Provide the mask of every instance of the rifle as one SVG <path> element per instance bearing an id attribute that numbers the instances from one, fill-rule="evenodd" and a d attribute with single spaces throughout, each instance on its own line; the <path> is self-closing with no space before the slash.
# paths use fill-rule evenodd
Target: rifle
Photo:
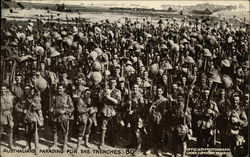
<path id="1" fill-rule="evenodd" d="M 131 93 L 130 84 L 128 79 L 127 85 L 128 87 L 128 92 L 129 100 L 130 102 L 132 98 Z M 132 103 L 130 103 L 129 106 L 129 111 L 131 111 L 132 105 Z"/>
<path id="2" fill-rule="evenodd" d="M 34 102 L 35 94 L 36 94 L 35 92 L 32 96 L 32 100 L 30 101 L 27 99 L 29 103 L 30 104 L 28 109 L 25 115 L 24 120 L 25 122 L 28 115 L 30 112 L 32 106 L 33 100 Z"/>
<path id="3" fill-rule="evenodd" d="M 195 76 L 190 86 L 190 88 L 187 95 L 186 103 L 184 109 L 184 114 L 185 112 L 184 119 L 184 125 L 186 125 L 186 119 L 187 119 L 186 115 L 188 107 L 188 106 L 190 99 L 190 91 L 194 88 L 194 84 L 196 81 L 197 76 Z"/>

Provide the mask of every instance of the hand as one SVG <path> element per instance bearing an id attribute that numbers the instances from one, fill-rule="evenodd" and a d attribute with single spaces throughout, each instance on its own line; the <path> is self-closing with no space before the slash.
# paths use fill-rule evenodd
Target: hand
<path id="1" fill-rule="evenodd" d="M 234 117 L 232 119 L 232 123 L 237 123 L 239 121 L 238 118 Z"/>
<path id="2" fill-rule="evenodd" d="M 90 115 L 91 114 L 95 112 L 94 107 L 90 107 L 89 110 Z"/>
<path id="3" fill-rule="evenodd" d="M 128 104 L 131 105 L 132 103 L 131 99 L 130 101 L 129 99 Z"/>
<path id="4" fill-rule="evenodd" d="M 26 114 L 27 112 L 26 108 L 25 110 L 24 108 L 23 113 Z"/>
<path id="5" fill-rule="evenodd" d="M 129 115 L 132 115 L 134 111 L 132 109 L 130 112 L 129 110 Z"/>
<path id="6" fill-rule="evenodd" d="M 53 108 L 51 108 L 50 107 L 49 112 L 53 112 Z"/>
<path id="7" fill-rule="evenodd" d="M 106 89 L 105 93 L 106 93 L 107 96 L 110 96 L 111 90 L 110 89 Z"/>

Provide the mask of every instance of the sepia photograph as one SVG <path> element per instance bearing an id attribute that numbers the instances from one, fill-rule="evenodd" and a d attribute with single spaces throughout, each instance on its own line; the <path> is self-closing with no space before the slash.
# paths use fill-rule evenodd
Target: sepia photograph
<path id="1" fill-rule="evenodd" d="M 249 157 L 248 138 L 249 96 L 249 68 L 250 2 L 246 0 L 233 1 L 229 0 L 220 1 L 212 0 L 140 0 L 134 1 L 128 0 L 1 0 L 1 8 L 0 97 L 0 157 L 129 157 L 133 156 L 144 157 Z"/>

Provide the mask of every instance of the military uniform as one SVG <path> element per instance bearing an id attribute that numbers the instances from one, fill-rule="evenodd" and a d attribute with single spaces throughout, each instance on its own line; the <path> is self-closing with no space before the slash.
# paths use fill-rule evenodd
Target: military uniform
<path id="1" fill-rule="evenodd" d="M 220 137 L 219 135 L 220 138 L 221 136 L 221 143 L 222 147 L 225 147 L 226 145 L 226 131 L 228 126 L 227 125 L 227 114 L 230 110 L 231 109 L 231 105 L 229 101 L 220 99 L 221 100 L 217 101 L 219 113 L 220 113 L 218 117 L 216 119 L 216 129 L 218 129 Z"/>
<path id="2" fill-rule="evenodd" d="M 12 92 L 15 97 L 16 101 L 19 101 L 23 98 L 24 94 L 22 86 L 19 84 L 14 84 L 12 88 Z M 18 138 L 19 134 L 19 124 L 23 122 L 23 118 L 20 118 L 18 114 L 14 108 L 13 113 L 14 122 L 15 124 L 13 130 L 14 132 L 14 136 L 15 134 Z"/>
<path id="3" fill-rule="evenodd" d="M 149 124 L 151 128 L 151 138 L 153 143 L 153 147 L 158 150 L 160 150 L 162 146 L 162 143 L 164 139 L 165 133 L 164 135 L 165 127 L 165 119 L 168 106 L 168 99 L 163 96 L 162 97 L 155 100 L 152 104 L 149 110 L 150 116 L 150 122 Z"/>
<path id="4" fill-rule="evenodd" d="M 38 127 L 41 126 L 43 126 L 44 121 L 41 108 L 41 98 L 39 93 L 35 93 L 34 95 L 24 96 L 21 100 L 15 107 L 16 110 L 19 114 L 21 118 L 22 116 L 24 121 L 26 133 L 26 148 L 29 149 L 31 148 L 31 140 L 32 136 L 34 137 L 36 153 L 38 153 L 39 145 Z"/>
<path id="5" fill-rule="evenodd" d="M 6 96 L 1 95 L 1 117 L 0 132 L 0 136 L 1 136 L 4 130 L 4 128 L 6 128 L 8 133 L 9 141 L 9 146 L 12 150 L 13 148 L 13 128 L 14 124 L 12 115 L 13 107 L 14 96 L 11 94 L 4 95 Z"/>
<path id="6" fill-rule="evenodd" d="M 82 85 L 78 86 L 76 86 L 74 90 L 73 88 L 72 99 L 74 106 L 74 112 L 73 110 L 74 120 L 73 119 L 72 123 L 70 123 L 70 127 L 72 130 L 71 135 L 76 135 L 77 133 L 77 128 L 78 130 L 77 125 L 77 105 L 80 98 L 82 92 L 83 92 L 87 89 L 89 88 Z"/>
<path id="7" fill-rule="evenodd" d="M 236 135 L 242 135 L 243 132 L 241 131 L 246 128 L 248 124 L 247 117 L 245 111 L 239 108 L 235 108 L 237 109 L 233 109 L 227 113 L 227 117 L 226 115 L 228 121 L 227 122 L 227 129 L 226 133 L 228 137 L 227 144 L 227 146 L 231 146 L 231 149 L 234 145 L 234 142 Z"/>
<path id="8" fill-rule="evenodd" d="M 85 136 L 85 145 L 86 147 L 90 147 L 88 142 L 89 140 L 89 136 L 91 132 L 91 128 L 94 123 L 95 127 L 97 124 L 96 119 L 97 107 L 94 107 L 91 101 L 92 100 L 87 100 L 84 98 L 80 98 L 78 101 L 77 107 L 78 117 L 77 115 L 78 131 L 78 143 L 77 148 L 79 153 L 80 144 L 81 146 L 82 137 Z"/>
<path id="9" fill-rule="evenodd" d="M 131 94 L 131 100 L 127 100 L 131 102 L 131 104 L 130 105 L 127 101 L 127 110 L 128 112 L 125 117 L 126 122 L 127 126 L 130 126 L 130 132 L 132 136 L 130 140 L 131 144 L 131 146 L 135 146 L 136 148 L 136 149 L 135 153 L 140 151 L 142 144 L 142 134 L 145 133 L 145 129 L 144 131 L 145 125 L 145 120 L 141 117 L 143 117 L 144 105 L 144 99 L 142 94 L 138 91 L 138 93 L 135 93 L 135 92 Z M 131 105 L 131 109 L 130 107 Z"/>
<path id="10" fill-rule="evenodd" d="M 71 98 L 68 94 L 64 93 L 63 94 L 59 94 L 55 96 L 54 101 L 52 104 L 51 109 L 52 113 L 51 117 L 53 130 L 52 129 L 53 133 L 54 145 L 51 147 L 57 147 L 57 141 L 58 137 L 57 134 L 59 129 L 62 129 L 64 137 L 63 150 L 64 151 L 66 151 L 67 146 L 67 142 L 69 130 L 69 119 L 72 119 L 72 113 L 74 110 L 74 108 L 73 103 Z"/>
<path id="11" fill-rule="evenodd" d="M 114 121 L 114 117 L 113 119 L 111 118 L 116 116 L 116 109 L 117 105 L 118 107 L 121 101 L 121 93 L 118 89 L 114 88 L 109 91 L 110 92 L 109 96 L 117 101 L 117 103 L 115 103 L 107 98 L 107 97 L 103 95 L 106 91 L 101 91 L 103 92 L 101 95 L 101 101 L 103 104 L 103 108 L 101 109 L 102 119 L 102 125 L 101 127 L 102 131 L 101 142 L 100 149 L 103 145 L 104 146 L 105 137 L 108 123 L 112 122 L 111 123 L 111 133 L 112 131 L 111 140 L 112 144 L 114 144 L 116 136 L 115 129 L 116 131 L 117 125 L 116 127 L 117 123 L 118 122 Z"/>
<path id="12" fill-rule="evenodd" d="M 212 145 L 213 143 L 213 137 L 212 139 L 214 133 L 213 131 L 214 127 L 215 119 L 219 114 L 219 111 L 216 103 L 212 101 L 209 102 L 209 105 L 206 104 L 208 103 L 204 100 L 201 101 L 195 105 L 194 110 L 194 117 L 196 118 L 197 122 L 197 144 L 198 147 L 207 147 Z"/>
<path id="13" fill-rule="evenodd" d="M 183 156 L 184 156 L 186 151 L 188 139 L 189 141 L 192 134 L 191 127 L 191 118 L 192 120 L 190 108 L 187 108 L 187 109 L 185 114 L 184 108 L 184 104 L 182 104 L 183 106 L 178 105 L 180 104 L 175 104 L 171 113 L 172 113 L 171 118 L 170 117 L 172 124 L 171 122 L 171 127 L 173 135 L 173 139 L 174 139 L 172 144 L 174 155 L 180 154 Z M 184 123 L 184 118 L 186 119 L 186 123 Z"/>

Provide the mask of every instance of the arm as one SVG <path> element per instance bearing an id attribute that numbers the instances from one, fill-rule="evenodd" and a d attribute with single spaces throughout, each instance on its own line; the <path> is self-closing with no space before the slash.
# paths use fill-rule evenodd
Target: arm
<path id="1" fill-rule="evenodd" d="M 68 102 L 67 100 L 68 105 L 67 112 L 70 113 L 74 111 L 74 108 L 72 100 L 70 96 L 68 95 L 67 94 L 67 98 Z"/>
<path id="2" fill-rule="evenodd" d="M 85 113 L 89 111 L 89 107 L 88 109 L 87 106 L 85 102 L 81 99 L 80 98 L 77 105 L 77 109 L 78 113 L 83 114 L 81 113 Z"/>
<path id="3" fill-rule="evenodd" d="M 248 124 L 247 116 L 245 112 L 243 111 L 240 115 L 239 123 L 241 127 L 246 127 Z"/>
<path id="4" fill-rule="evenodd" d="M 21 99 L 19 102 L 14 105 L 14 110 L 20 113 L 24 113 L 24 111 L 21 106 L 22 104 Z"/>
<path id="5" fill-rule="evenodd" d="M 121 101 L 121 95 L 120 91 L 116 93 L 116 97 L 114 98 L 109 95 L 107 96 L 107 100 L 108 99 L 114 103 L 116 105 L 118 105 Z"/>

